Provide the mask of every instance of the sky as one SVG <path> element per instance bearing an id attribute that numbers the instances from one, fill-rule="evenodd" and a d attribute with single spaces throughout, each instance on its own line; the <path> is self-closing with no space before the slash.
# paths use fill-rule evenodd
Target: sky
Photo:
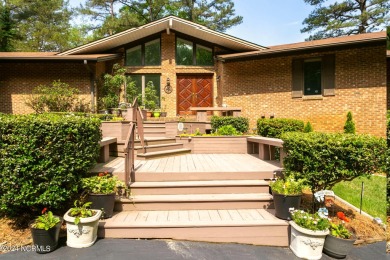
<path id="1" fill-rule="evenodd" d="M 243 16 L 243 23 L 229 29 L 224 33 L 264 46 L 269 46 L 299 42 L 304 41 L 308 36 L 308 34 L 302 34 L 299 30 L 303 28 L 302 22 L 314 8 L 309 5 L 305 4 L 303 0 L 233 0 L 235 6 L 236 14 Z M 84 0 L 70 0 L 71 6 L 79 6 L 79 4 L 84 2 Z"/>

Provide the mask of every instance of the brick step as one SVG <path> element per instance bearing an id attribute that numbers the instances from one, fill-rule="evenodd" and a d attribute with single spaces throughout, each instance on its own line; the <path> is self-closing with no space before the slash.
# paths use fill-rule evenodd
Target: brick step
<path id="1" fill-rule="evenodd" d="M 267 193 L 249 193 L 245 194 L 191 194 L 169 195 L 132 195 L 129 199 L 123 198 L 118 199 L 115 204 L 115 211 L 142 210 L 176 210 L 199 209 L 235 209 L 239 208 L 254 209 L 261 209 L 273 208 L 273 199 L 271 194 Z"/>
<path id="2" fill-rule="evenodd" d="M 268 210 L 260 209 L 233 209 L 231 210 L 190 210 L 138 211 L 128 211 L 116 212 L 113 217 L 99 222 L 98 236 L 102 238 L 139 238 L 160 239 L 165 238 L 183 240 L 214 242 L 221 242 L 242 243 L 258 245 L 279 246 L 288 246 L 288 222 L 275 218 Z"/>
<path id="3" fill-rule="evenodd" d="M 179 149 L 183 147 L 183 144 L 179 143 L 169 143 L 165 144 L 149 145 L 144 147 L 146 153 L 164 151 L 166 151 L 174 149 Z M 136 154 L 141 153 L 143 153 L 143 149 L 142 146 L 135 146 L 135 152 Z"/>
<path id="4" fill-rule="evenodd" d="M 174 194 L 217 194 L 232 193 L 230 194 L 255 193 L 265 193 L 269 192 L 269 182 L 262 180 L 211 180 L 209 181 L 194 181 L 150 182 L 135 182 L 130 184 L 130 188 L 133 195 L 150 195 L 167 194 L 165 195 Z"/>
<path id="5" fill-rule="evenodd" d="M 180 154 L 190 153 L 191 151 L 191 149 L 182 148 L 180 149 L 173 149 L 164 151 L 152 152 L 137 154 L 137 159 L 142 160 L 153 159 L 161 157 L 165 157 L 172 156 Z"/>

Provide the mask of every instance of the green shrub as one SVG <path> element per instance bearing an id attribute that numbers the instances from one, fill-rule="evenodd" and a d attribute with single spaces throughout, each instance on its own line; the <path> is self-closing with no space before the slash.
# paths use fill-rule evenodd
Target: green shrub
<path id="1" fill-rule="evenodd" d="M 242 117 L 236 117 L 228 116 L 224 117 L 214 116 L 211 118 L 211 122 L 212 132 L 216 132 L 220 127 L 230 125 L 236 129 L 239 133 L 247 133 L 249 128 L 249 122 L 248 118 Z"/>
<path id="2" fill-rule="evenodd" d="M 25 115 L 0 115 L 0 210 L 10 216 L 40 212 L 43 207 L 47 207 L 52 210 L 61 209 L 79 190 L 82 178 L 96 161 L 100 148 L 98 142 L 101 138 L 100 120 L 94 117 L 87 117 L 55 114 Z"/>
<path id="3" fill-rule="evenodd" d="M 89 104 L 87 104 L 82 100 L 78 99 L 79 90 L 71 87 L 66 83 L 59 81 L 54 81 L 49 85 L 40 85 L 33 89 L 33 94 L 25 100 L 26 105 L 31 108 L 37 113 L 50 112 L 64 112 L 76 110 L 77 111 L 83 110 L 82 112 L 89 110 Z"/>
<path id="4" fill-rule="evenodd" d="M 224 126 L 223 126 L 219 128 L 218 129 L 216 133 L 219 135 L 226 136 L 235 136 L 239 134 L 237 130 L 231 125 L 226 125 Z"/>
<path id="5" fill-rule="evenodd" d="M 355 134 L 356 130 L 355 129 L 355 124 L 352 118 L 352 113 L 350 112 L 348 112 L 347 117 L 347 119 L 344 126 L 344 133 Z"/>
<path id="6" fill-rule="evenodd" d="M 304 132 L 306 133 L 313 132 L 313 128 L 310 122 L 307 122 L 304 128 Z"/>
<path id="7" fill-rule="evenodd" d="M 369 175 L 379 171 L 382 163 L 381 156 L 386 149 L 386 144 L 384 140 L 375 137 L 363 135 L 330 134 L 311 132 L 313 133 L 304 133 L 293 132 L 289 133 L 284 133 L 281 138 L 283 139 L 284 143 L 283 147 L 287 155 L 284 159 L 284 166 L 288 175 L 292 175 L 298 179 L 306 179 L 306 184 L 310 186 L 312 191 L 315 192 L 324 189 L 331 189 L 333 185 L 343 180 L 351 180 L 362 175 Z"/>
<path id="8" fill-rule="evenodd" d="M 290 119 L 283 119 L 276 118 L 272 119 L 259 119 L 257 122 L 257 127 L 258 135 L 266 137 L 276 138 L 280 138 L 281 134 L 285 133 L 286 132 L 292 132 L 296 131 L 299 132 L 303 132 L 304 128 L 304 122 L 300 120 Z"/>

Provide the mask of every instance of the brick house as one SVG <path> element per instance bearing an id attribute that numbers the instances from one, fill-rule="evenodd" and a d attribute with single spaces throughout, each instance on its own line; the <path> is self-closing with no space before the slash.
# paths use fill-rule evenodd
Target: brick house
<path id="1" fill-rule="evenodd" d="M 382 32 L 268 47 L 260 46 L 173 16 L 167 17 L 61 53 L 0 53 L 0 113 L 25 113 L 32 112 L 24 104 L 25 99 L 36 85 L 49 83 L 58 79 L 80 89 L 82 96 L 95 107 L 97 100 L 96 80 L 104 73 L 110 72 L 113 64 L 119 63 L 126 67 L 127 72 L 137 83 L 140 92 L 144 92 L 148 81 L 152 81 L 157 88 L 162 108 L 168 112 L 168 116 L 188 114 L 191 106 L 212 107 L 226 105 L 230 107 L 241 107 L 243 116 L 250 118 L 251 128 L 255 127 L 256 120 L 261 117 L 294 118 L 310 121 L 316 131 L 342 131 L 347 112 L 352 111 L 358 132 L 385 136 L 386 111 L 389 106 L 386 100 L 386 33 Z"/>

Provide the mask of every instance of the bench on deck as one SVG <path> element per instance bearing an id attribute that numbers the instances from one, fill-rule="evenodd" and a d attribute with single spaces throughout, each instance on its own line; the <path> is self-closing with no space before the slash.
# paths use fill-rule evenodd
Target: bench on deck
<path id="1" fill-rule="evenodd" d="M 232 116 L 236 117 L 240 116 L 242 108 L 240 107 L 190 107 L 191 112 L 192 111 L 196 111 L 197 113 L 197 121 L 200 122 L 206 122 L 207 120 L 207 112 L 210 111 L 218 111 L 222 112 L 224 116 Z"/>
<path id="2" fill-rule="evenodd" d="M 275 160 L 275 155 L 276 147 L 280 147 L 280 162 L 282 166 L 283 164 L 283 159 L 285 156 L 285 154 L 283 150 L 283 140 L 275 138 L 270 138 L 257 136 L 255 137 L 249 137 L 247 138 L 248 146 L 248 153 L 256 153 L 258 150 L 259 158 L 259 159 L 264 160 Z"/>
<path id="3" fill-rule="evenodd" d="M 105 137 L 99 142 L 100 148 L 100 154 L 98 162 L 103 163 L 107 162 L 109 159 L 109 145 L 117 142 L 117 138 L 115 137 Z"/>

